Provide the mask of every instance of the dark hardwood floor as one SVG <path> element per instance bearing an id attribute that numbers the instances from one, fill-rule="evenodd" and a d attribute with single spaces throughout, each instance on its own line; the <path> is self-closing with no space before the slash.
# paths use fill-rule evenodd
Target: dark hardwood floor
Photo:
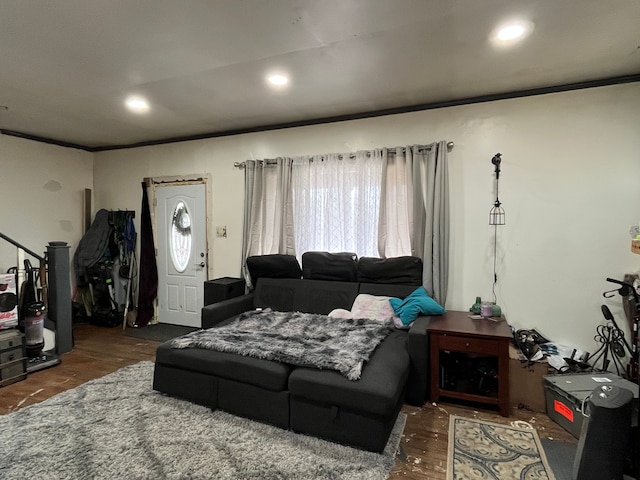
<path id="1" fill-rule="evenodd" d="M 108 328 L 85 324 L 75 324 L 73 328 L 74 338 L 74 350 L 63 355 L 59 365 L 29 374 L 25 380 L 0 388 L 0 414 L 5 414 L 44 400 L 56 394 L 115 371 L 124 366 L 136 363 L 143 360 L 154 360 L 158 342 L 148 341 L 125 336 L 121 327 Z"/>
<path id="2" fill-rule="evenodd" d="M 30 374 L 25 380 L 0 388 L 0 414 L 6 414 L 44 400 L 56 394 L 117 370 L 122 367 L 144 360 L 154 361 L 157 342 L 125 336 L 120 327 L 109 328 L 77 323 L 74 327 L 75 346 L 72 352 L 63 355 L 61 365 Z M 569 433 L 548 418 L 545 414 L 513 409 L 509 418 L 502 417 L 493 411 L 445 403 L 432 404 L 428 403 L 421 407 L 403 406 L 403 412 L 408 416 L 395 467 L 389 478 L 444 480 L 446 476 L 449 416 L 453 414 L 507 424 L 518 421 L 525 421 L 536 429 L 540 437 L 577 442 Z"/>

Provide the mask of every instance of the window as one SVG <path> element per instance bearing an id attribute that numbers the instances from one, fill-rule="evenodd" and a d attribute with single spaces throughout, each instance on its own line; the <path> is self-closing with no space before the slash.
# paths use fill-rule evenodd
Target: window
<path id="1" fill-rule="evenodd" d="M 301 157 L 294 159 L 291 184 L 292 184 L 293 218 L 295 234 L 295 249 L 299 260 L 305 251 L 353 252 L 360 256 L 378 256 L 378 225 L 382 171 L 382 163 L 377 152 L 358 152 L 352 156 L 332 155 L 309 157 Z"/>
<path id="2" fill-rule="evenodd" d="M 173 212 L 171 226 L 169 247 L 171 258 L 174 268 L 180 273 L 184 272 L 187 268 L 191 253 L 192 244 L 191 223 L 191 216 L 184 202 L 179 201 L 176 206 Z"/>
<path id="3" fill-rule="evenodd" d="M 243 260 L 249 256 L 270 253 L 290 254 L 296 252 L 298 259 L 307 251 L 352 252 L 359 256 L 388 257 L 411 255 L 425 259 L 424 285 L 430 295 L 443 304 L 446 297 L 448 266 L 449 221 L 447 141 L 441 141 L 426 145 L 386 148 L 343 154 L 278 158 L 274 160 L 247 160 L 245 166 L 245 229 L 243 239 Z M 275 192 L 264 171 L 273 167 L 276 178 Z M 267 207 L 275 213 L 271 216 L 263 215 Z"/>

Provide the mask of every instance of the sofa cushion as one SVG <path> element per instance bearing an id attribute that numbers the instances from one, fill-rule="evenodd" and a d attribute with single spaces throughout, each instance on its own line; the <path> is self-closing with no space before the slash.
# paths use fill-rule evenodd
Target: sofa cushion
<path id="1" fill-rule="evenodd" d="M 291 371 L 288 384 L 291 395 L 298 397 L 333 406 L 343 407 L 377 415 L 388 415 L 393 413 L 402 394 L 409 371 L 409 357 L 407 349 L 407 332 L 394 331 L 380 344 L 364 367 L 361 378 L 356 381 L 350 381 L 338 372 L 299 367 Z"/>
<path id="2" fill-rule="evenodd" d="M 261 255 L 251 256 L 246 259 L 246 265 L 251 278 L 252 285 L 256 287 L 259 278 L 302 278 L 302 271 L 296 257 L 292 255 L 278 254 L 269 254 L 267 255 Z"/>
<path id="3" fill-rule="evenodd" d="M 321 252 L 305 252 L 302 256 L 302 266 L 303 278 L 307 279 L 318 280 L 357 282 L 357 254 L 348 252 L 337 253 Z"/>
<path id="4" fill-rule="evenodd" d="M 415 286 L 403 285 L 390 285 L 370 283 L 359 283 L 359 293 L 369 294 L 379 296 L 387 296 L 391 297 L 404 298 L 411 294 L 416 288 Z"/>
<path id="5" fill-rule="evenodd" d="M 412 285 L 416 286 L 422 284 L 423 264 L 422 260 L 418 257 L 410 256 L 404 256 L 400 257 L 387 258 L 361 257 L 358 261 L 358 281 L 366 283 L 391 284 Z"/>
<path id="6" fill-rule="evenodd" d="M 249 384 L 273 391 L 279 391 L 286 390 L 288 377 L 293 367 L 286 364 L 239 355 L 235 354 L 195 348 L 183 349 L 175 349 L 170 347 L 170 340 L 159 346 L 156 353 L 156 363 L 190 371 L 209 374 L 232 380 Z"/>
<path id="7" fill-rule="evenodd" d="M 308 280 L 304 279 L 296 283 L 294 304 L 292 310 L 308 313 L 315 313 L 324 315 L 328 315 L 333 309 L 340 308 L 350 310 L 357 295 L 359 287 L 358 283 L 352 282 L 327 281 L 319 280 Z"/>
<path id="8" fill-rule="evenodd" d="M 255 289 L 253 303 L 255 308 L 270 308 L 276 311 L 294 311 L 294 307 L 296 292 L 302 280 L 298 279 L 284 279 L 262 278 Z"/>
<path id="9" fill-rule="evenodd" d="M 351 282 L 345 282 L 298 279 L 279 279 L 263 278 L 259 283 L 254 294 L 254 308 L 270 308 L 276 311 L 298 311 L 306 313 L 314 313 L 326 315 L 336 308 L 350 309 L 358 293 L 359 283 Z"/>

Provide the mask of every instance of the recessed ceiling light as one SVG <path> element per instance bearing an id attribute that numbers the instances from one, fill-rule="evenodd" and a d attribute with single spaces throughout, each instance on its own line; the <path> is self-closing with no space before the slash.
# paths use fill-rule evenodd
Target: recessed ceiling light
<path id="1" fill-rule="evenodd" d="M 498 31 L 498 35 L 497 36 L 499 40 L 513 40 L 518 38 L 522 36 L 525 32 L 525 28 L 519 24 L 511 25 L 504 27 Z"/>
<path id="2" fill-rule="evenodd" d="M 125 102 L 126 107 L 131 111 L 137 113 L 144 113 L 148 112 L 150 108 L 148 101 L 144 98 L 140 96 L 129 96 Z"/>
<path id="3" fill-rule="evenodd" d="M 267 80 L 271 85 L 280 87 L 283 86 L 287 85 L 289 82 L 289 78 L 283 75 L 279 74 L 272 74 L 267 77 Z"/>
<path id="4" fill-rule="evenodd" d="M 495 30 L 491 37 L 492 42 L 496 45 L 504 46 L 513 44 L 527 37 L 533 31 L 533 23 L 525 20 L 520 20 L 507 23 L 500 26 Z"/>

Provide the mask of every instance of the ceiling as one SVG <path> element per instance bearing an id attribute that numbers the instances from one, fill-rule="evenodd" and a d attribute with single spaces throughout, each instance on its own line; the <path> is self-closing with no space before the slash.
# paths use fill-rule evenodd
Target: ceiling
<path id="1" fill-rule="evenodd" d="M 197 0 L 92 0 L 0 0 L 0 130 L 5 133 L 75 145 L 92 151 L 176 139 L 317 122 L 426 107 L 461 100 L 584 82 L 603 84 L 640 80 L 640 1 L 636 0 Z M 498 23 L 516 17 L 534 22 L 534 30 L 526 40 L 510 48 L 496 48 L 488 40 Z M 124 107 L 124 98 L 133 93 L 144 95 L 152 106 L 147 114 L 133 114 Z M 290 75 L 290 88 L 275 90 L 266 86 L 264 76 L 275 69 Z"/>

